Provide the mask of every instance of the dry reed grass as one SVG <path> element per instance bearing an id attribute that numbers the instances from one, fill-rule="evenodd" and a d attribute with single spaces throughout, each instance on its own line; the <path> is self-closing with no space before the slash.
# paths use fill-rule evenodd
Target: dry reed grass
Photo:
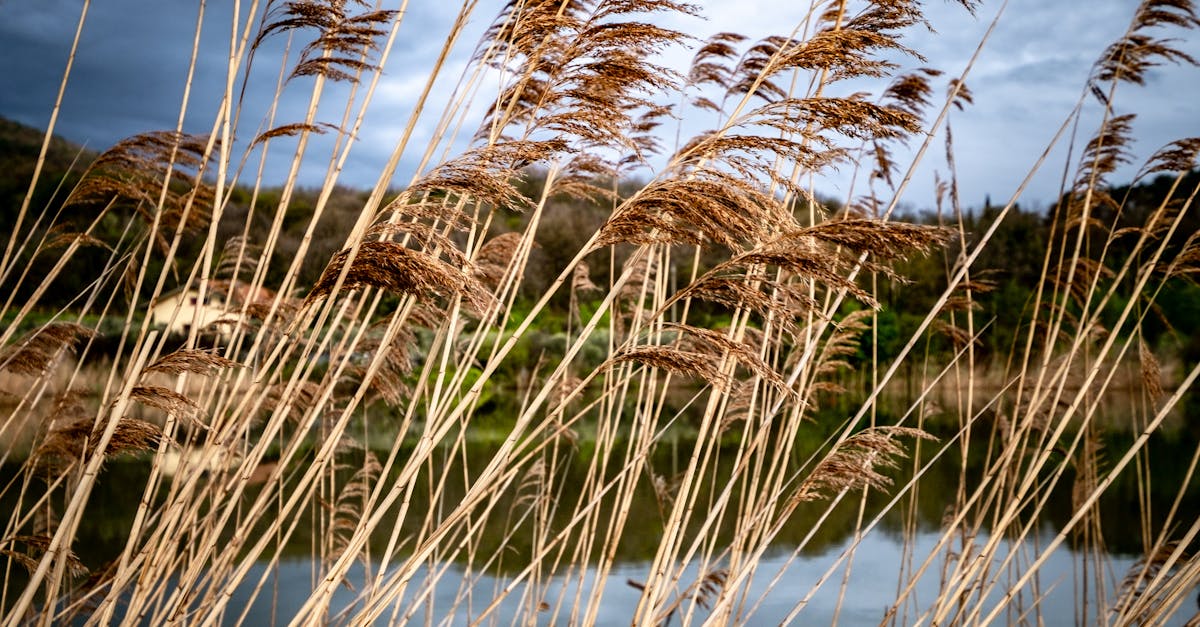
<path id="1" fill-rule="evenodd" d="M 1095 574 L 1105 565 L 1097 502 L 1130 463 L 1144 472 L 1146 442 L 1196 382 L 1195 368 L 1172 390 L 1138 329 L 1167 280 L 1195 279 L 1200 243 L 1169 247 L 1199 191 L 1178 188 L 1200 152 L 1198 140 L 1179 140 L 1154 155 L 1141 172 L 1176 174 L 1169 198 L 1139 227 L 1116 232 L 1096 210 L 1123 206 L 1103 190 L 1136 133 L 1134 117 L 1113 112 L 1120 83 L 1144 84 L 1156 63 L 1193 62 L 1161 32 L 1200 26 L 1192 0 L 1149 0 L 1137 6 L 1129 29 L 1098 61 L 1064 130 L 1093 96 L 1103 119 L 1073 167 L 1027 323 L 996 386 L 977 362 L 977 295 L 995 286 L 974 264 L 994 233 L 900 223 L 890 217 L 924 148 L 944 130 L 952 163 L 947 114 L 973 103 L 964 79 L 924 67 L 904 35 L 927 22 L 916 1 L 812 3 L 809 20 L 791 32 L 756 40 L 726 31 L 702 41 L 656 25 L 658 17 L 700 9 L 670 0 L 514 0 L 505 4 L 474 53 L 411 182 L 390 202 L 383 197 L 414 133 L 409 125 L 347 238 L 300 304 L 290 301 L 302 261 L 395 42 L 411 28 L 404 12 L 346 0 L 269 2 L 234 16 L 230 76 L 246 76 L 270 37 L 287 34 L 299 56 L 282 59 L 275 105 L 286 84 L 310 89 L 305 119 L 248 125 L 234 105 L 259 84 L 229 84 L 209 137 L 168 131 L 139 134 L 100 155 L 67 201 L 129 219 L 131 237 L 104 243 L 109 261 L 78 313 L 107 316 L 124 276 L 134 310 L 155 303 L 172 277 L 205 293 L 213 278 L 248 282 L 251 295 L 282 273 L 276 297 L 242 302 L 229 335 L 210 347 L 192 330 L 184 348 L 164 355 L 164 340 L 126 317 L 122 334 L 137 350 L 112 362 L 95 407 L 82 402 L 72 380 L 57 391 L 45 374 L 94 332 L 75 323 L 49 323 L 23 338 L 0 333 L 0 369 L 34 379 L 0 429 L 52 408 L 17 479 L 1 490 L 18 505 L 5 522 L 0 557 L 30 572 L 25 589 L 3 591 L 4 626 L 35 622 L 252 623 L 231 598 L 264 599 L 290 541 L 306 539 L 313 551 L 313 588 L 302 606 L 276 618 L 294 623 L 408 623 L 430 608 L 436 588 L 458 590 L 445 620 L 498 621 L 502 602 L 517 600 L 520 623 L 546 612 L 575 624 L 595 623 L 622 546 L 639 491 L 652 490 L 663 522 L 630 619 L 634 624 L 755 624 L 759 605 L 760 561 L 800 506 L 822 511 L 798 553 L 838 508 L 860 501 L 853 542 L 790 612 L 795 619 L 839 567 L 848 571 L 858 543 L 918 490 L 934 462 L 920 448 L 957 463 L 958 488 L 934 550 L 915 555 L 915 504 L 906 512 L 908 557 L 885 623 L 986 624 L 1015 619 L 1046 591 L 1036 574 L 1055 549 L 1069 539 Z M 942 251 L 957 236 L 960 252 L 947 262 L 946 288 L 891 365 L 869 361 L 869 394 L 815 451 L 801 448 L 824 394 L 845 392 L 841 378 L 863 346 L 874 351 L 881 281 L 903 281 L 897 262 Z M 1080 615 L 1119 624 L 1163 622 L 1200 578 L 1194 540 L 1200 527 L 1179 519 L 1177 506 L 1162 520 L 1139 517 L 1147 555 L 1103 608 L 1084 596 Z M 123 452 L 153 459 L 122 554 L 86 582 L 71 547 L 105 460 Z M 283 137 L 299 142 L 266 241 L 216 238 L 243 161 Z M 562 195 L 590 200 L 612 211 L 539 295 L 513 317 L 544 217 Z M 340 142 L 296 258 L 272 268 L 309 134 L 335 133 Z M 1145 404 L 1134 442 L 1123 450 L 1103 449 L 1094 424 L 1135 344 Z M 900 419 L 881 425 L 877 404 L 905 363 L 939 371 L 915 353 L 930 332 L 947 335 L 957 350 Z M 501 441 L 486 459 L 471 459 L 467 444 L 503 368 L 523 368 L 528 383 Z M 693 378 L 696 436 L 676 477 L 657 474 L 651 462 L 679 418 L 668 408 L 679 377 Z M 513 363 L 534 324 L 543 324 L 562 290 L 570 291 L 564 347 L 532 364 Z M 811 184 L 833 167 L 852 168 L 896 193 L 887 198 L 856 187 L 841 214 L 815 200 Z M 1071 517 L 1049 544 L 1034 535 L 1036 516 L 1071 476 Z M 952 385 L 959 434 L 936 443 L 924 424 L 934 394 Z M 0 285 L 21 285 L 15 254 L 37 245 L 25 203 L 0 265 Z M 698 112 L 716 115 L 717 127 L 686 139 L 656 162 L 669 121 Z M 89 226 L 51 224 L 39 247 L 70 256 L 95 241 Z M 327 80 L 351 83 L 340 123 L 317 120 Z M 569 491 L 566 476 L 583 431 L 595 434 L 582 482 Z M 359 441 L 386 414 L 395 440 L 378 458 Z M 455 151 L 455 135 L 473 101 L 485 111 L 468 148 Z M 694 48 L 686 71 L 657 66 L 654 54 L 674 45 Z M 914 589 L 941 560 L 940 595 L 916 602 Z M 367 566 L 348 606 L 332 601 L 358 562 Z M 205 233 L 192 268 L 177 257 L 182 237 Z M 483 597 L 471 582 L 482 572 L 504 572 L 504 584 Z M 448 53 L 478 6 L 465 1 L 445 45 Z M 636 189 L 617 186 L 631 171 L 665 159 Z M 159 425 L 129 416 L 131 402 L 163 411 Z M 38 303 L 32 300 L 0 309 L 17 326 Z M 890 500 L 874 520 L 866 517 L 867 494 L 884 492 Z M 897 163 L 895 146 L 924 141 L 913 163 Z M 724 321 L 714 330 L 695 322 L 702 301 Z M 1132 239 L 1135 261 L 1109 256 L 1112 241 Z M 529 196 L 516 184 L 533 166 L 545 176 Z M 511 212 L 523 213 L 522 230 L 492 236 Z M 850 78 L 882 85 L 874 95 L 849 92 Z M 516 565 L 507 544 L 519 536 L 530 548 Z M 912 478 L 897 486 L 892 473 L 908 456 Z M 436 61 L 421 101 L 448 64 Z M 253 138 L 244 156 L 232 153 L 238 137 Z M 450 466 L 470 479 L 455 489 Z M 189 459 L 175 475 L 166 458 Z"/>

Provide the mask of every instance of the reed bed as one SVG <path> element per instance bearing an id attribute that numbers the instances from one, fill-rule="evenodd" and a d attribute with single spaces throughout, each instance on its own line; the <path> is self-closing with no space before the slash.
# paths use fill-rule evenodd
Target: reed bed
<path id="1" fill-rule="evenodd" d="M 731 32 L 703 38 L 658 26 L 663 15 L 701 10 L 672 0 L 513 0 L 495 16 L 465 0 L 419 99 L 423 107 L 451 49 L 475 46 L 429 145 L 414 145 L 415 112 L 344 241 L 313 285 L 300 281 L 300 269 L 357 136 L 396 41 L 407 34 L 406 11 L 353 0 L 250 1 L 239 5 L 231 24 L 200 24 L 232 33 L 225 98 L 214 112 L 182 106 L 179 117 L 212 116 L 208 135 L 153 130 L 118 143 L 93 162 L 64 199 L 72 221 L 26 202 L 0 262 L 0 292 L 50 284 L 81 248 L 100 247 L 108 259 L 73 305 L 30 334 L 15 331 L 41 299 L 3 303 L 0 370 L 19 385 L 0 426 L 2 436 L 33 424 L 33 445 L 0 453 L 21 470 L 2 490 L 13 508 L 0 535 L 5 577 L 26 582 L 3 593 L 4 624 L 235 624 L 246 621 L 244 599 L 269 599 L 288 543 L 306 535 L 312 552 L 311 592 L 302 607 L 274 617 L 282 623 L 593 623 L 605 605 L 621 544 L 651 533 L 657 546 L 626 617 L 635 624 L 749 624 L 779 578 L 759 565 L 799 507 L 832 510 L 882 493 L 886 511 L 906 511 L 935 458 L 958 462 L 958 487 L 933 551 L 909 556 L 880 624 L 990 624 L 1039 620 L 1040 568 L 1053 553 L 1072 546 L 1094 591 L 1077 595 L 1081 623 L 1161 624 L 1185 607 L 1200 579 L 1199 524 L 1170 512 L 1130 513 L 1145 556 L 1113 589 L 1096 504 L 1120 474 L 1146 471 L 1146 442 L 1194 387 L 1196 367 L 1167 382 L 1138 332 L 1166 283 L 1195 276 L 1200 242 L 1176 231 L 1200 191 L 1180 185 L 1196 161 L 1200 140 L 1182 139 L 1157 152 L 1139 173 L 1176 175 L 1169 198 L 1138 228 L 1117 230 L 1096 219 L 1097 207 L 1122 208 L 1105 190 L 1136 130 L 1132 115 L 1118 113 L 1123 85 L 1143 83 L 1154 64 L 1195 62 L 1172 45 L 1200 24 L 1191 0 L 1147 0 L 1133 9 L 1128 30 L 1080 81 L 1080 100 L 1052 141 L 1070 143 L 1085 112 L 1101 110 L 1099 125 L 1066 166 L 1054 235 L 1020 341 L 984 375 L 974 347 L 989 328 L 972 299 L 993 286 L 975 261 L 1022 192 L 1016 189 L 989 232 L 905 223 L 893 219 L 915 167 L 947 132 L 953 110 L 971 105 L 970 78 L 925 68 L 903 36 L 925 22 L 921 4 L 912 0 L 820 2 L 790 31 L 755 41 Z M 900 275 L 901 261 L 927 255 L 946 257 L 945 289 L 893 363 L 869 362 L 869 388 L 815 452 L 793 445 L 845 381 L 850 356 L 872 340 L 882 284 L 932 279 Z M 124 549 L 110 564 L 85 566 L 72 551 L 107 462 L 131 454 L 151 461 Z M 183 348 L 171 349 L 161 328 L 139 323 L 174 285 L 196 290 L 201 303 L 222 278 L 272 295 L 234 305 L 217 334 L 193 311 Z M 527 282 L 539 231 L 566 195 L 605 207 L 605 221 L 543 287 Z M 277 204 L 260 217 L 272 226 L 263 240 L 218 238 L 237 185 L 258 194 L 267 184 L 243 165 L 270 158 L 292 163 Z M 1105 450 L 1095 418 L 1130 361 L 1139 363 L 1143 395 L 1131 446 Z M 500 440 L 484 459 L 467 451 L 499 372 L 524 368 L 525 383 Z M 304 158 L 328 160 L 328 168 L 304 238 L 289 259 L 275 253 Z M 851 547 L 833 559 L 813 589 L 790 594 L 799 621 L 818 587 L 845 587 L 860 540 L 877 531 L 880 518 L 858 510 Z M 121 321 L 122 346 L 100 383 L 77 384 L 97 330 L 82 323 L 96 315 Z M 689 391 L 694 434 L 677 477 L 659 476 L 650 461 L 682 419 L 672 403 L 681 388 Z M 875 409 L 903 366 L 929 373 L 903 416 L 885 422 Z M 241 99 L 265 90 L 280 100 L 308 98 L 302 120 L 244 120 Z M 1038 515 L 1059 486 L 1071 486 L 1071 516 L 1048 544 L 1036 539 Z M 930 392 L 952 383 L 957 427 L 939 439 L 924 426 Z M 836 207 L 816 195 L 830 168 L 854 169 L 861 181 Z M 561 325 L 562 351 L 540 359 L 521 349 L 523 338 L 539 325 Z M 636 493 L 653 490 L 662 526 L 653 530 L 629 528 Z M 956 343 L 950 363 L 930 363 L 920 350 L 933 333 Z M 711 129 L 663 148 L 677 120 L 698 117 Z M 29 276 L 22 255 L 51 250 L 60 259 L 45 276 Z M 251 64 L 280 64 L 278 84 L 243 83 Z M 693 54 L 688 68 L 661 67 L 656 53 L 680 46 Z M 395 436 L 384 450 L 368 446 L 370 425 L 387 422 Z M 98 240 L 95 224 L 116 217 L 126 227 L 119 241 Z M 337 136 L 333 154 L 309 155 L 308 138 L 317 133 Z M 481 42 L 458 41 L 467 20 L 491 20 Z M 580 458 L 587 472 L 578 490 L 566 490 L 563 470 Z M 401 156 L 422 158 L 411 181 L 393 186 Z M 503 584 L 483 595 L 471 582 L 485 573 L 504 573 Z M 917 580 L 941 578 L 937 598 L 913 598 Z M 1116 259 L 1107 253 L 1116 239 L 1135 240 L 1135 255 Z M 288 37 L 292 55 L 270 59 L 268 42 Z M 1123 287 L 1133 287 L 1115 319 L 1103 315 Z M 699 308 L 725 315 L 719 328 L 696 322 Z M 457 591 L 453 605 L 432 607 L 435 590 Z M 518 560 L 506 546 L 518 536 L 530 551 Z M 951 170 L 948 216 L 960 213 Z M 354 590 L 351 604 L 333 601 L 344 585 Z M 902 143 L 914 150 L 906 163 L 893 158 Z M 1194 458 L 1175 505 L 1193 480 Z"/>

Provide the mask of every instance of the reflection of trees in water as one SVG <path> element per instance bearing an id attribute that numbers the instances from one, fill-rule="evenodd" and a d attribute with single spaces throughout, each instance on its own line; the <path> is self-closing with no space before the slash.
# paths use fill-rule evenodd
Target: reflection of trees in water
<path id="1" fill-rule="evenodd" d="M 147 463 L 137 460 L 119 460 L 107 465 L 73 548 L 87 567 L 97 568 L 118 555 L 125 542 L 148 472 Z M 633 499 L 627 531 L 616 556 L 617 562 L 634 563 L 651 559 L 660 542 L 663 523 L 662 491 L 682 469 L 695 443 L 675 440 L 663 442 L 652 455 L 651 466 L 660 488 L 649 475 L 639 485 Z M 906 511 L 914 509 L 917 533 L 938 531 L 954 502 L 960 471 L 957 456 L 946 454 L 929 468 L 918 486 L 882 518 L 879 531 L 896 545 L 904 542 Z M 477 539 L 476 554 L 501 554 L 494 568 L 501 573 L 526 567 L 534 551 L 534 536 L 528 520 L 521 522 L 517 513 L 531 505 L 519 482 L 500 496 Z M 773 543 L 780 552 L 789 552 L 812 533 L 801 554 L 815 556 L 845 545 L 855 530 L 859 499 L 847 498 L 827 516 L 820 528 L 813 529 L 828 504 L 823 501 L 801 503 Z M 1172 504 L 1198 442 L 1195 434 L 1183 429 L 1169 436 L 1155 434 L 1147 448 L 1154 478 L 1149 488 L 1152 521 L 1158 526 Z M 428 491 L 416 490 L 400 537 L 417 533 L 427 513 L 445 510 L 464 496 L 473 473 L 484 467 L 494 452 L 493 446 L 469 446 L 465 472 L 461 455 L 440 454 L 443 463 L 423 481 L 447 479 L 439 501 L 430 503 Z M 1131 534 L 1139 512 L 1139 489 L 1136 472 L 1128 471 L 1119 476 L 1098 504 L 1105 545 L 1110 554 L 1134 556 L 1142 553 L 1140 534 Z M 586 445 L 561 451 L 552 491 L 562 502 L 554 509 L 552 529 L 565 528 L 583 485 L 591 459 Z M 1071 516 L 1070 480 L 1061 481 L 1041 514 L 1043 524 L 1057 532 Z M 315 508 L 300 523 L 283 553 L 289 558 L 311 557 Z M 711 481 L 705 483 L 700 503 L 710 502 L 725 485 L 720 479 L 732 474 L 734 459 L 724 455 Z M 1180 503 L 1179 520 L 1200 518 L 1200 487 L 1195 481 Z M 372 555 L 382 551 L 397 520 L 392 512 L 371 537 Z M 866 516 L 872 518 L 892 499 L 889 493 L 874 491 L 868 496 Z M 1105 448 L 1115 451 L 1126 450 L 1134 436 L 1110 433 L 1105 438 Z M 903 459 L 900 469 L 889 473 L 894 479 L 893 490 L 902 487 L 914 463 Z M 984 470 L 982 460 L 971 460 L 965 478 L 970 485 L 979 480 Z M 821 445 L 820 425 L 815 425 L 812 441 L 796 444 L 812 450 Z M 718 532 L 721 543 L 731 540 L 733 523 L 725 520 Z M 923 463 L 932 457 L 940 444 L 922 446 Z M 607 520 L 612 508 L 607 500 L 601 507 L 601 520 Z M 361 460 L 347 458 L 347 465 L 354 469 Z M 338 481 L 349 481 L 352 471 L 347 471 Z M 6 466 L 3 477 L 11 477 L 13 469 Z M 733 499 L 739 498 L 739 488 L 735 485 Z"/>

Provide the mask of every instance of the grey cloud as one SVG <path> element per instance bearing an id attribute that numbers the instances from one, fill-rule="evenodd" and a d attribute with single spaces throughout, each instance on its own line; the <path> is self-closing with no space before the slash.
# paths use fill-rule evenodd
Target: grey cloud
<path id="1" fill-rule="evenodd" d="M 1013 0 L 967 81 L 976 95 L 976 105 L 952 115 L 963 199 L 999 198 L 1014 190 L 1083 91 L 1092 62 L 1126 26 L 1132 6 L 1126 0 L 1097 0 L 1080 12 L 1077 3 Z M 130 134 L 175 126 L 198 6 L 194 0 L 106 0 L 93 5 L 56 130 L 69 138 L 101 149 Z M 0 2 L 0 114 L 40 127 L 46 124 L 78 16 L 80 0 L 40 0 L 36 2 Z M 380 88 L 340 181 L 350 185 L 372 185 L 400 136 L 454 11 L 437 3 L 414 2 L 404 20 Z M 1136 148 L 1142 158 L 1177 135 L 1200 135 L 1192 105 L 1200 94 L 1195 69 L 1167 65 L 1152 72 L 1149 88 L 1122 87 L 1118 102 L 1119 111 L 1143 111 Z M 925 62 L 906 60 L 907 66 L 926 65 L 947 70 L 944 81 L 963 69 L 999 4 L 987 2 L 975 18 L 953 3 L 928 3 L 927 8 L 937 34 L 914 28 L 910 44 L 928 57 Z M 224 85 L 231 0 L 210 0 L 186 131 L 208 132 Z M 789 10 L 802 20 L 803 10 L 762 0 L 756 12 L 745 7 L 739 3 L 735 22 L 725 16 L 733 5 L 709 1 L 710 21 L 676 20 L 671 23 L 701 38 L 718 31 L 744 27 L 752 39 L 790 30 Z M 401 182 L 410 175 L 457 76 L 495 7 L 480 8 L 436 88 L 396 177 Z M 287 38 L 271 38 L 253 66 L 235 156 L 263 126 L 279 68 L 277 58 Z M 946 171 L 938 138 L 917 172 L 905 201 L 917 207 L 933 204 L 933 171 Z M 298 80 L 289 84 L 276 114 L 276 125 L 301 121 L 308 99 L 308 81 Z M 315 136 L 302 170 L 305 184 L 318 185 L 330 158 L 333 137 Z M 335 123 L 341 120 L 346 86 L 330 86 L 318 119 Z M 290 144 L 275 143 L 266 176 L 269 183 L 281 180 L 290 163 Z M 1038 177 L 1027 197 L 1047 202 L 1057 192 L 1057 176 Z M 850 184 L 849 167 L 817 184 L 839 194 Z M 685 65 L 691 53 L 672 49 L 668 57 L 671 64 Z M 1200 57 L 1200 36 L 1181 43 Z M 472 134 L 479 115 L 468 115 L 464 135 Z M 711 123 L 707 119 L 687 123 L 686 130 Z M 1046 165 L 1046 171 L 1061 172 L 1061 161 Z M 243 179 L 257 167 L 255 153 Z M 881 84 L 861 85 L 878 93 Z"/>

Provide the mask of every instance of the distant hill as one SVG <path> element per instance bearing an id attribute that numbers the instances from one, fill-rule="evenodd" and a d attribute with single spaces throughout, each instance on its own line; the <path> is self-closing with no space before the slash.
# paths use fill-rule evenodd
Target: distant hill
<path id="1" fill-rule="evenodd" d="M 0 249 L 7 242 L 33 175 L 44 137 L 44 131 L 0 117 Z M 53 216 L 87 168 L 101 153 L 97 150 L 89 150 L 56 136 L 51 142 L 30 209 L 21 229 L 24 234 L 35 227 L 33 223 L 47 208 Z M 338 187 L 328 201 L 300 273 L 301 286 L 314 282 L 331 256 L 341 248 L 363 205 L 368 192 Z M 266 187 L 259 190 L 253 218 L 248 215 L 251 191 L 241 184 L 234 188 L 218 230 L 220 239 L 225 240 L 242 234 L 247 219 L 251 221 L 250 238 L 255 245 L 264 242 L 281 194 L 279 187 Z M 318 189 L 300 188 L 295 191 L 283 219 L 283 226 L 268 274 L 268 284 L 276 283 L 294 256 L 305 234 L 319 194 Z M 69 304 L 91 280 L 93 273 L 67 268 L 40 301 L 45 306 L 57 307 Z M 91 233 L 103 241 L 114 243 L 120 239 L 125 226 L 120 216 L 134 217 L 119 209 L 95 226 Z M 79 251 L 72 262 L 82 269 L 103 266 L 109 253 L 98 247 Z M 189 267 L 194 262 L 200 240 L 186 238 L 177 252 L 177 267 Z M 69 222 L 82 229 L 95 215 L 89 207 L 69 211 L 59 217 L 57 223 Z M 27 250 L 21 254 L 33 268 L 30 276 L 36 277 L 54 263 L 53 254 L 35 257 Z M 17 291 L 18 301 L 38 285 L 36 281 L 25 281 Z M 180 278 L 173 273 L 166 288 L 172 288 Z M 35 228 L 37 233 L 45 233 L 48 219 Z M 12 285 L 0 285 L 0 294 L 10 289 Z M 152 281 L 144 289 L 153 288 Z"/>
<path id="2" fill-rule="evenodd" d="M 7 233 L 11 230 L 34 171 L 44 137 L 44 131 L 0 117 L 0 232 Z M 45 206 L 61 183 L 66 182 L 65 190 L 77 180 L 84 167 L 94 159 L 97 153 L 90 151 L 59 137 L 53 137 L 31 208 L 37 210 Z"/>
<path id="3" fill-rule="evenodd" d="M 1047 212 L 1017 209 L 1010 212 L 974 265 L 978 275 L 996 281 L 996 290 L 975 295 L 983 320 L 995 320 L 983 350 L 1004 355 L 1019 337 L 1024 312 L 1040 282 L 1047 247 L 1062 237 Z M 609 215 L 605 205 L 565 197 L 552 199 L 539 227 L 533 262 L 523 284 L 535 295 L 542 290 Z M 939 298 L 946 281 L 946 259 L 953 259 L 954 249 L 942 254 L 919 258 L 900 265 L 900 274 L 917 279 L 910 284 L 892 284 L 879 295 L 886 309 L 881 316 L 881 356 L 889 358 Z M 1127 187 L 1109 189 L 1110 196 L 1125 204 L 1119 212 L 1114 205 L 1098 203 L 1092 216 L 1108 228 L 1095 230 L 1086 249 L 1097 252 L 1105 248 L 1109 264 L 1119 265 L 1129 258 L 1135 238 L 1125 237 L 1104 247 L 1109 230 L 1117 231 L 1143 223 L 1168 193 L 1173 177 L 1161 176 Z M 43 142 L 43 132 L 0 117 L 0 239 L 9 237 Z M 1185 347 L 1190 359 L 1200 359 L 1200 286 L 1173 280 L 1160 294 L 1142 329 L 1147 341 Z M 329 198 L 302 259 L 298 284 L 303 287 L 316 281 L 329 259 L 342 247 L 366 200 L 367 191 L 338 187 Z M 267 186 L 254 193 L 240 185 L 233 189 L 216 234 L 224 242 L 247 231 L 252 245 L 265 243 L 280 203 L 281 189 Z M 60 202 L 98 154 L 58 138 L 53 140 L 24 231 L 49 203 L 57 187 L 63 186 L 56 199 Z M 299 188 L 280 217 L 281 228 L 267 268 L 267 286 L 277 286 L 305 240 L 319 194 L 317 189 Z M 81 270 L 67 269 L 39 301 L 46 306 L 68 306 L 94 276 L 89 269 L 102 266 L 110 253 L 99 247 L 78 252 L 73 261 Z M 1000 212 L 990 204 L 965 211 L 964 226 L 970 240 L 987 231 Z M 1200 213 L 1192 210 L 1184 217 L 1171 242 L 1172 255 L 1194 233 L 1200 231 Z M 126 226 L 118 212 L 95 227 L 94 234 L 104 241 L 117 242 Z M 525 228 L 529 215 L 504 212 L 492 226 L 492 234 Z M 176 254 L 178 267 L 190 267 L 199 251 L 200 239 L 186 237 Z M 36 278 L 55 261 L 52 254 L 29 260 Z M 537 172 L 529 172 L 529 179 L 520 184 L 527 195 L 540 189 Z M 1187 174 L 1181 188 L 1190 191 L 1200 184 L 1200 170 Z M 934 215 L 919 212 L 904 219 L 919 222 L 936 222 Z M 38 284 L 29 280 L 17 290 L 18 301 Z M 681 260 L 679 280 L 686 280 L 688 260 Z M 179 278 L 172 272 L 166 288 L 174 287 Z M 78 221 L 79 216 L 63 215 L 61 219 Z M 160 262 L 151 258 L 152 275 Z M 696 313 L 702 316 L 705 305 L 697 304 Z M 1110 308 L 1125 304 L 1116 298 Z M 0 294 L 12 288 L 0 285 Z"/>

